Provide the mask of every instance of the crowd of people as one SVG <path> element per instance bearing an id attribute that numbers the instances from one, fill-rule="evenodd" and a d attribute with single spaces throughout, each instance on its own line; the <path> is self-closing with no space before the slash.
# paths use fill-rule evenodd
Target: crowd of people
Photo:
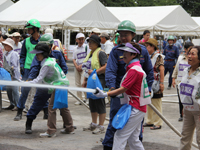
<path id="1" fill-rule="evenodd" d="M 163 124 L 162 119 L 147 105 L 151 103 L 162 115 L 162 100 L 164 88 L 164 77 L 169 71 L 168 91 L 172 86 L 177 88 L 179 102 L 180 114 L 178 121 L 183 121 L 182 137 L 180 147 L 181 150 L 187 150 L 191 149 L 192 137 L 196 126 L 197 143 L 200 149 L 199 126 L 200 122 L 199 117 L 200 112 L 199 107 L 199 82 L 200 46 L 195 46 L 189 41 L 183 43 L 181 36 L 179 40 L 175 37 L 170 35 L 162 43 L 154 38 L 150 38 L 150 31 L 145 30 L 143 34 L 143 38 L 137 43 L 133 41 L 136 34 L 136 28 L 133 22 L 126 20 L 120 23 L 112 42 L 107 32 L 102 32 L 97 28 L 93 28 L 88 38 L 82 32 L 76 35 L 76 45 L 73 51 L 73 59 L 75 79 L 75 83 L 77 87 L 87 87 L 88 78 L 95 69 L 103 89 L 109 88 L 108 93 L 98 88 L 95 94 L 98 99 L 87 98 L 87 94 L 79 91 L 77 95 L 79 99 L 89 104 L 92 122 L 88 122 L 89 126 L 84 127 L 82 131 L 91 131 L 92 134 L 99 134 L 106 133 L 102 143 L 105 150 L 118 149 L 125 149 L 127 141 L 131 150 L 140 150 L 144 149 L 142 142 L 143 138 L 143 127 L 150 127 L 151 130 L 157 130 L 162 128 Z M 6 62 L 14 72 L 10 73 L 13 80 L 24 81 L 34 84 L 41 83 L 46 84 L 67 86 L 69 83 L 67 76 L 68 69 L 65 58 L 63 54 L 63 48 L 61 42 L 57 39 L 53 39 L 53 29 L 46 29 L 44 34 L 40 36 L 40 22 L 36 19 L 30 19 L 25 26 L 28 30 L 29 37 L 16 32 L 11 35 L 1 35 L 0 42 L 0 65 L 2 68 Z M 10 105 L 3 109 L 17 111 L 14 121 L 21 121 L 23 111 L 27 113 L 26 117 L 25 134 L 32 134 L 32 123 L 42 109 L 44 113 L 43 119 L 48 119 L 47 125 L 48 129 L 45 133 L 41 133 L 40 137 L 56 137 L 56 109 L 53 109 L 56 90 L 48 89 L 26 88 L 14 86 L 7 86 L 6 88 L 8 97 L 10 101 Z M 131 106 L 131 113 L 129 119 L 122 130 L 118 130 L 113 127 L 112 122 L 118 111 L 122 108 L 123 104 L 127 104 Z M 74 134 L 76 128 L 73 124 L 72 117 L 68 108 L 61 108 L 60 113 L 63 119 L 63 128 L 60 132 L 63 134 Z M 106 115 L 106 106 L 105 97 L 108 97 L 110 105 L 109 122 L 107 129 L 104 127 L 104 123 Z M 145 124 L 144 122 L 145 112 L 147 114 Z M 79 101 L 74 104 L 80 104 Z M 21 96 L 18 92 L 21 91 Z"/>

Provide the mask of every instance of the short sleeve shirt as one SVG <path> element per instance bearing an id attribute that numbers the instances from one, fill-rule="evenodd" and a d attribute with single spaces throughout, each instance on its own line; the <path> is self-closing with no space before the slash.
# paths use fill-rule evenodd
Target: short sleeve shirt
<path id="1" fill-rule="evenodd" d="M 113 43 L 108 40 L 107 40 L 104 46 L 104 50 L 107 55 L 110 54 L 111 51 L 114 46 Z"/>
<path id="2" fill-rule="evenodd" d="M 80 47 L 76 46 L 73 53 L 73 59 L 75 59 L 77 64 L 77 65 L 81 65 L 82 64 L 84 60 L 87 55 L 85 48 L 86 45 L 84 44 Z"/>

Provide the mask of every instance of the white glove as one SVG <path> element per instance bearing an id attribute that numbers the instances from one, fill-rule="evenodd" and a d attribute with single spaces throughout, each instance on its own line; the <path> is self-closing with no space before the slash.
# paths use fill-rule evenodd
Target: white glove
<path id="1" fill-rule="evenodd" d="M 105 93 L 103 90 L 100 90 L 97 86 L 96 91 L 94 94 L 96 97 L 102 97 L 100 98 L 104 97 L 107 97 L 108 96 L 106 91 Z"/>

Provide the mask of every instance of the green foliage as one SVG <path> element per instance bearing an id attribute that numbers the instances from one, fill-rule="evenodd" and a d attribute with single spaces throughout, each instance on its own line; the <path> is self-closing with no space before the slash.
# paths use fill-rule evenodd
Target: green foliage
<path id="1" fill-rule="evenodd" d="M 200 10 L 199 12 L 200 4 L 199 0 L 196 1 L 192 0 L 177 0 L 180 5 L 192 16 L 200 16 Z"/>
<path id="2" fill-rule="evenodd" d="M 112 0 L 100 0 L 101 3 L 105 5 L 104 6 L 119 7 L 126 7 L 133 6 L 137 6 L 137 5 L 134 0 L 114 0 L 116 1 Z"/>
<path id="3" fill-rule="evenodd" d="M 124 7 L 139 6 L 158 6 L 173 5 L 178 5 L 177 0 L 114 0 L 116 1 L 112 0 L 101 0 L 99 1 L 105 5 L 105 6 L 116 7 Z"/>

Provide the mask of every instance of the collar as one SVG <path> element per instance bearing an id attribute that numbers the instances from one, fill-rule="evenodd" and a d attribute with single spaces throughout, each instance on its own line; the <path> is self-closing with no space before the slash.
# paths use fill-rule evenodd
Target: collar
<path id="1" fill-rule="evenodd" d="M 136 62 L 140 60 L 137 58 L 134 59 L 129 62 L 129 64 L 126 64 L 125 67 L 126 71 L 128 68 L 128 70 L 133 66 L 131 64 Z M 128 67 L 131 66 L 130 68 Z"/>
<path id="2" fill-rule="evenodd" d="M 32 35 L 30 38 L 30 39 L 35 41 L 38 42 L 40 41 L 41 36 L 39 36 L 39 37 L 36 41 L 33 37 Z"/>
<path id="3" fill-rule="evenodd" d="M 44 58 L 41 62 L 40 66 L 42 67 L 44 64 L 47 58 Z"/>
<path id="4" fill-rule="evenodd" d="M 191 74 L 194 75 L 196 76 L 200 71 L 200 67 L 199 67 Z M 188 69 L 188 74 L 191 68 L 191 65 Z"/>
<path id="5" fill-rule="evenodd" d="M 9 51 L 10 52 L 7 51 L 6 55 L 10 54 L 13 50 Z"/>
<path id="6" fill-rule="evenodd" d="M 80 48 L 77 44 L 77 49 L 84 48 L 84 43 Z"/>
<path id="7" fill-rule="evenodd" d="M 154 51 L 150 56 L 151 59 L 154 55 L 156 51 Z"/>

